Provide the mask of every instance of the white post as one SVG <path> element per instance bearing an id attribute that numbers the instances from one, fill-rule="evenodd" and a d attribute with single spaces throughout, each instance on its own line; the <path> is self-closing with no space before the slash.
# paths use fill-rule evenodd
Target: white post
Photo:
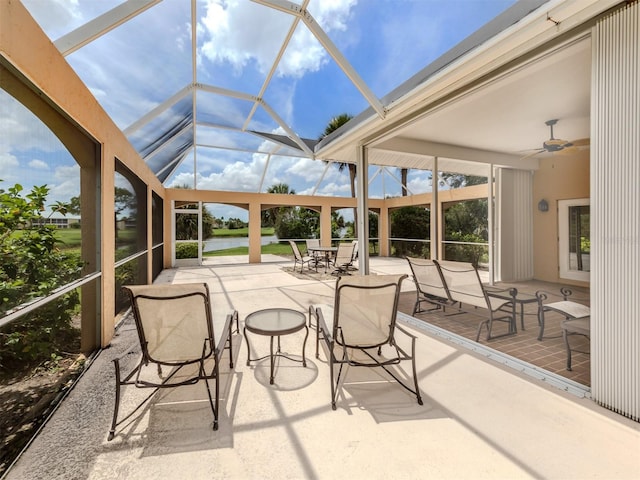
<path id="1" fill-rule="evenodd" d="M 368 215 L 368 164 L 367 151 L 364 145 L 358 145 L 356 155 L 357 160 L 356 167 L 356 186 L 357 218 L 358 254 L 358 263 L 360 276 L 369 274 L 369 246 Z"/>
<path id="2" fill-rule="evenodd" d="M 488 243 L 489 265 L 489 284 L 493 286 L 495 282 L 494 233 L 494 207 L 493 203 L 495 191 L 494 185 L 493 164 L 489 164 L 488 181 Z"/>

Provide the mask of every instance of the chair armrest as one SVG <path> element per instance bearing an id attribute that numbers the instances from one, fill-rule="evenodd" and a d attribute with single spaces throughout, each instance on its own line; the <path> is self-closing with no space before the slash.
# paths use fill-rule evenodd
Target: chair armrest
<path id="1" fill-rule="evenodd" d="M 412 339 L 417 339 L 418 337 L 407 330 L 401 326 L 397 323 L 396 322 L 395 328 L 399 331 L 406 335 Z"/>
<path id="2" fill-rule="evenodd" d="M 321 309 L 320 307 L 309 306 L 309 313 L 310 317 L 309 322 L 311 326 L 311 317 L 314 317 L 316 320 L 316 358 L 319 358 L 319 344 L 320 338 L 323 338 L 330 351 L 333 347 L 333 343 L 332 332 L 328 327 Z"/>
<path id="3" fill-rule="evenodd" d="M 567 301 L 572 294 L 573 294 L 572 290 L 566 287 L 562 287 L 558 290 L 560 291 L 540 290 L 536 291 L 535 294 L 538 298 L 540 302 L 544 302 L 546 300 L 557 301 L 562 300 Z"/>
<path id="4" fill-rule="evenodd" d="M 235 334 L 239 332 L 238 327 L 238 312 L 235 310 L 226 315 L 225 323 L 219 334 L 220 335 L 218 340 L 215 353 L 216 361 L 219 361 L 223 354 L 228 342 L 229 347 L 230 363 L 230 368 L 233 368 L 233 350 L 232 339 L 234 331 L 233 330 L 233 324 L 235 320 L 236 328 Z"/>

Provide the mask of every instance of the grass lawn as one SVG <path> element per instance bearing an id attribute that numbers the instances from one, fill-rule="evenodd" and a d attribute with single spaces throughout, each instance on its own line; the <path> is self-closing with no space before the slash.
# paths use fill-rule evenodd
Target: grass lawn
<path id="1" fill-rule="evenodd" d="M 266 245 L 261 246 L 261 254 L 287 255 L 292 255 L 292 251 L 289 244 L 281 243 L 273 243 Z M 203 252 L 203 257 L 229 256 L 230 255 L 248 255 L 248 247 L 236 247 L 228 249 L 213 251 Z"/>

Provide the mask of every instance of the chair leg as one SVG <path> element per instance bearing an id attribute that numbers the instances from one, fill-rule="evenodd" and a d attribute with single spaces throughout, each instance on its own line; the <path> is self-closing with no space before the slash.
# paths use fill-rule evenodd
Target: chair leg
<path id="1" fill-rule="evenodd" d="M 483 325 L 487 324 L 487 339 L 489 339 L 489 329 L 488 324 L 489 320 L 483 320 L 479 325 L 477 331 L 477 333 L 475 341 L 478 342 L 481 334 Z"/>
<path id="2" fill-rule="evenodd" d="M 421 397 L 417 377 L 417 372 L 415 360 L 415 337 L 412 340 L 412 369 L 414 381 L 415 390 L 418 404 L 423 406 L 423 401 Z"/>
<path id="3" fill-rule="evenodd" d="M 571 365 L 572 361 L 571 354 L 571 350 L 569 342 L 567 330 L 563 328 L 563 337 L 567 352 L 567 365 L 566 369 L 569 371 L 572 371 Z"/>
<path id="4" fill-rule="evenodd" d="M 119 359 L 114 359 L 115 375 L 116 384 L 115 399 L 114 409 L 111 427 L 108 437 L 108 441 L 111 441 L 114 437 L 117 424 L 117 419 L 119 410 L 121 395 L 121 377 L 119 363 Z"/>

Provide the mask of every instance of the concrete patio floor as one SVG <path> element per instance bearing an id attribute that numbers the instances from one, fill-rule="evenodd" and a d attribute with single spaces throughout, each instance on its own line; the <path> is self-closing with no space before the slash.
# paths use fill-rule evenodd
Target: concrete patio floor
<path id="1" fill-rule="evenodd" d="M 203 384 L 161 393 L 130 422 L 121 428 L 112 442 L 107 441 L 114 399 L 113 358 L 124 356 L 129 363 L 135 361 L 138 350 L 134 324 L 125 321 L 110 347 L 102 351 L 24 454 L 7 474 L 6 479 L 200 479 L 335 478 L 368 479 L 442 478 L 567 478 L 640 479 L 640 424 L 602 408 L 589 399 L 572 395 L 429 332 L 422 321 L 400 314 L 400 320 L 417 335 L 417 367 L 424 405 L 373 369 L 349 369 L 335 412 L 330 407 L 329 372 L 324 351 L 315 359 L 315 332 L 311 332 L 307 345 L 307 367 L 284 359 L 279 361 L 274 385 L 269 385 L 269 360 L 246 366 L 247 346 L 241 335 L 234 335 L 235 369 L 222 362 L 220 428 L 215 433 Z M 282 270 L 291 260 L 264 256 L 262 264 L 250 265 L 229 257 L 216 265 L 165 270 L 156 282 L 184 283 L 204 280 L 211 288 L 216 317 L 237 308 L 241 321 L 254 310 L 280 306 L 306 311 L 309 305 L 332 302 L 334 280 L 318 281 L 300 280 Z M 372 257 L 370 270 L 376 274 L 407 272 L 405 260 Z M 282 348 L 293 356 L 300 355 L 304 331 L 282 338 Z M 252 348 L 267 353 L 266 338 L 251 337 Z M 140 393 L 131 389 L 124 392 L 127 404 Z M 411 292 L 414 283 L 406 281 L 402 290 Z"/>

